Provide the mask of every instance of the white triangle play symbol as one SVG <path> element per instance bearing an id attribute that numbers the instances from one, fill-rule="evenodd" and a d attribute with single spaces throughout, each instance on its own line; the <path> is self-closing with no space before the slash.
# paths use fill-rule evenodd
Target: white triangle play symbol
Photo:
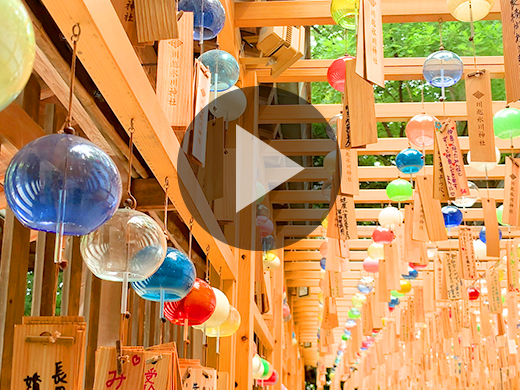
<path id="1" fill-rule="evenodd" d="M 238 212 L 294 176 L 301 172 L 304 168 L 253 135 L 237 125 L 236 128 L 236 212 Z"/>

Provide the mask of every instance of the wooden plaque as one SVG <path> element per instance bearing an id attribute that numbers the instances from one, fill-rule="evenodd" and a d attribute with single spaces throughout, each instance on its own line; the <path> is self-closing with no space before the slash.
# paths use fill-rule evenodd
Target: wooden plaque
<path id="1" fill-rule="evenodd" d="M 462 154 L 460 149 L 455 121 L 449 118 L 442 125 L 435 133 L 438 144 L 448 192 L 449 198 L 455 198 L 469 195 L 469 191 Z"/>
<path id="2" fill-rule="evenodd" d="M 520 292 L 520 286 L 518 272 L 518 252 L 517 250 L 518 240 L 513 241 L 515 242 L 508 241 L 507 246 L 507 275 L 508 291 Z"/>
<path id="3" fill-rule="evenodd" d="M 337 226 L 339 231 L 339 239 L 343 241 L 354 239 L 358 239 L 357 224 L 355 213 L 355 205 L 354 200 L 352 196 L 344 195 L 340 195 L 336 197 L 337 222 Z"/>
<path id="4" fill-rule="evenodd" d="M 136 22 L 138 41 L 142 43 L 152 42 L 161 40 L 178 38 L 177 16 L 176 3 L 168 0 L 135 0 L 135 8 Z"/>
<path id="5" fill-rule="evenodd" d="M 518 34 L 520 34 L 520 8 L 517 3 L 510 0 L 500 0 L 500 5 L 502 22 L 503 36 L 505 75 L 506 93 L 508 102 L 517 102 L 520 98 L 520 40 L 517 39 Z"/>
<path id="6" fill-rule="evenodd" d="M 383 61 L 384 54 L 383 49 L 382 13 L 381 6 L 382 0 L 369 0 L 363 2 L 364 33 L 365 49 L 366 79 L 371 82 L 385 88 L 384 66 Z"/>
<path id="7" fill-rule="evenodd" d="M 350 60 L 345 62 L 346 68 L 346 73 L 345 90 L 343 104 L 343 112 L 344 126 L 342 126 L 342 130 L 338 135 L 338 141 L 340 145 L 340 149 L 348 149 L 352 148 L 363 147 L 369 144 L 377 143 L 377 123 L 375 113 L 375 102 L 373 88 L 371 84 L 356 73 L 356 60 Z"/>
<path id="8" fill-rule="evenodd" d="M 434 139 L 433 164 L 433 180 L 434 184 L 433 195 L 434 198 L 440 201 L 448 201 L 450 198 L 447 187 L 446 183 L 446 179 L 442 165 L 442 161 L 439 149 L 439 145 L 436 136 Z M 437 122 L 436 125 L 439 126 L 441 122 Z"/>
<path id="9" fill-rule="evenodd" d="M 489 312 L 495 314 L 502 313 L 502 302 L 501 291 L 498 272 L 495 270 L 486 276 L 487 287 L 488 291 Z"/>
<path id="10" fill-rule="evenodd" d="M 208 68 L 200 61 L 196 60 L 196 78 L 195 83 L 196 87 L 195 104 L 195 118 L 193 124 L 193 142 L 192 155 L 201 166 L 205 167 L 206 157 L 207 131 L 208 121 L 208 108 L 211 78 L 211 74 Z"/>
<path id="11" fill-rule="evenodd" d="M 417 186 L 422 206 L 424 210 L 424 214 L 428 236 L 431 241 L 443 241 L 448 240 L 445 228 L 443 215 L 441 209 L 440 201 L 433 198 L 433 179 L 431 175 L 417 177 Z"/>
<path id="12" fill-rule="evenodd" d="M 506 157 L 506 169 L 504 185 L 504 192 L 503 215 L 502 222 L 514 226 L 519 226 L 520 209 L 520 159 L 516 158 Z"/>
<path id="13" fill-rule="evenodd" d="M 485 70 L 476 72 L 466 74 L 465 80 L 466 92 L 466 101 L 468 116 L 468 129 L 471 157 L 471 161 L 482 162 L 496 162 L 495 141 L 493 127 L 493 111 L 490 73 Z"/>
<path id="14" fill-rule="evenodd" d="M 358 164 L 358 155 L 356 149 L 341 149 L 340 152 L 341 159 L 340 160 L 341 182 L 340 187 L 341 193 L 347 195 L 359 195 Z"/>
<path id="15" fill-rule="evenodd" d="M 170 125 L 177 131 L 185 131 L 193 120 L 193 13 L 184 12 L 179 21 L 179 39 L 159 40 L 158 52 L 157 75 L 157 95 L 159 103 L 163 110 L 167 118 Z"/>
<path id="16" fill-rule="evenodd" d="M 426 225 L 426 221 L 424 211 L 418 191 L 414 192 L 413 201 L 413 234 L 412 236 L 413 240 L 424 242 L 430 242 Z"/>
<path id="17" fill-rule="evenodd" d="M 486 229 L 485 236 L 486 234 L 486 255 L 489 257 L 500 257 L 500 253 L 499 232 L 498 224 L 496 212 L 496 203 L 494 199 L 490 198 L 482 197 L 482 203 L 484 215 L 484 221 Z"/>
<path id="18" fill-rule="evenodd" d="M 468 280 L 472 280 L 477 277 L 476 262 L 473 241 L 473 237 L 471 232 L 471 228 L 463 226 L 459 226 L 459 250 L 461 266 L 462 274 L 462 278 Z"/>
<path id="19" fill-rule="evenodd" d="M 462 280 L 459 273 L 458 260 L 458 252 L 450 252 L 443 254 L 444 266 L 446 278 L 447 294 L 449 300 L 455 300 L 462 299 Z"/>

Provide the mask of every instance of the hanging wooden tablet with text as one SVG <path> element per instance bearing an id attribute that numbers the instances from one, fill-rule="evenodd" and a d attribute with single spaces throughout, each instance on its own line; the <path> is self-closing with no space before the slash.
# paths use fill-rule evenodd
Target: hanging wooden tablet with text
<path id="1" fill-rule="evenodd" d="M 424 209 L 422 206 L 421 200 L 418 191 L 415 191 L 413 197 L 413 234 L 412 238 L 417 241 L 426 242 L 430 241 L 427 230 L 426 226 L 426 222 L 424 214 Z"/>
<path id="2" fill-rule="evenodd" d="M 440 201 L 448 201 L 450 198 L 446 184 L 446 179 L 442 165 L 442 161 L 439 149 L 439 145 L 436 137 L 434 137 L 433 165 L 433 179 L 434 183 L 433 196 L 436 199 Z M 440 122 L 436 122 L 437 126 L 441 123 Z"/>
<path id="3" fill-rule="evenodd" d="M 330 293 L 329 296 L 335 298 L 340 298 L 344 297 L 343 284 L 342 272 L 334 271 L 327 271 L 327 275 Z"/>
<path id="4" fill-rule="evenodd" d="M 333 238 L 329 238 L 327 247 L 326 266 L 326 271 L 342 271 L 340 258 L 339 245 L 339 240 Z"/>
<path id="5" fill-rule="evenodd" d="M 169 123 L 175 131 L 185 131 L 193 120 L 193 13 L 184 13 L 179 21 L 179 39 L 160 40 L 158 45 L 157 80 L 157 95 L 159 103 L 163 110 Z"/>
<path id="6" fill-rule="evenodd" d="M 207 143 L 212 146 L 207 149 L 206 160 L 207 158 L 207 163 L 205 167 L 198 170 L 197 177 L 206 196 L 207 201 L 211 204 L 211 202 L 224 196 L 224 122 L 224 118 L 217 118 L 208 122 L 209 131 L 207 135 Z"/>
<path id="7" fill-rule="evenodd" d="M 520 159 L 516 158 L 506 157 L 506 167 L 504 183 L 504 197 L 502 223 L 514 226 L 519 226 L 519 220 L 520 214 L 519 210 L 520 204 Z"/>
<path id="8" fill-rule="evenodd" d="M 414 301 L 415 309 L 414 308 L 415 316 L 415 322 L 424 323 L 425 323 L 424 299 L 424 290 L 423 286 L 418 286 L 414 287 L 414 293 L 415 297 Z"/>
<path id="9" fill-rule="evenodd" d="M 338 134 L 338 141 L 341 149 L 364 147 L 369 144 L 377 143 L 377 125 L 375 113 L 375 104 L 373 88 L 371 84 L 356 73 L 356 60 L 345 61 L 346 71 L 345 92 L 343 98 L 343 116 L 344 124 Z"/>
<path id="10" fill-rule="evenodd" d="M 378 277 L 376 280 L 377 284 L 375 290 L 378 295 L 378 301 L 382 302 L 386 302 L 388 298 L 388 293 L 391 289 L 387 288 L 387 282 L 385 260 L 379 260 Z"/>
<path id="11" fill-rule="evenodd" d="M 383 49 L 382 13 L 381 6 L 382 0 L 369 0 L 363 2 L 364 33 L 365 49 L 365 67 L 366 71 L 365 78 L 369 81 L 380 86 L 380 87 L 385 88 L 384 68 L 383 59 L 384 54 Z"/>
<path id="12" fill-rule="evenodd" d="M 444 253 L 436 253 L 434 260 L 434 272 L 435 300 L 440 301 L 448 299 L 446 285 L 445 264 L 443 256 L 444 256 Z"/>
<path id="13" fill-rule="evenodd" d="M 365 302 L 362 307 L 361 311 L 362 313 L 361 317 L 362 321 L 362 327 L 363 335 L 367 336 L 372 334 L 373 329 L 372 310 L 371 306 L 372 304 L 372 295 L 368 294 Z"/>
<path id="14" fill-rule="evenodd" d="M 337 222 L 337 226 L 339 233 L 339 238 L 341 241 L 345 241 L 358 238 L 356 215 L 355 214 L 355 205 L 354 200 L 352 196 L 344 195 L 338 195 L 336 198 Z"/>
<path id="15" fill-rule="evenodd" d="M 427 312 L 433 312 L 435 309 L 435 287 L 434 276 L 433 272 L 429 271 L 425 272 L 423 277 L 424 279 L 423 283 L 424 287 L 424 310 Z"/>
<path id="16" fill-rule="evenodd" d="M 500 0 L 500 4 L 502 24 L 503 45 L 505 72 L 505 82 L 507 102 L 517 102 L 520 98 L 520 40 L 517 38 L 520 34 L 520 6 L 516 1 L 506 0 Z"/>
<path id="17" fill-rule="evenodd" d="M 397 251 L 397 246 L 393 243 L 391 244 L 384 244 L 384 250 L 386 281 L 386 285 L 388 290 L 400 290 L 400 271 L 398 262 Z"/>
<path id="18" fill-rule="evenodd" d="M 210 95 L 210 88 L 211 74 L 208 68 L 198 60 L 196 60 L 196 78 L 195 83 L 196 87 L 195 98 L 195 118 L 193 122 L 193 142 L 192 155 L 201 166 L 205 166 L 206 158 L 207 131 L 208 121 L 208 106 Z"/>
<path id="19" fill-rule="evenodd" d="M 502 301 L 500 284 L 498 272 L 497 270 L 494 270 L 486 276 L 486 280 L 488 292 L 489 312 L 493 314 L 502 313 Z"/>
<path id="20" fill-rule="evenodd" d="M 341 182 L 340 187 L 341 193 L 347 195 L 359 195 L 358 163 L 358 155 L 356 149 L 341 149 L 340 152 L 341 159 L 340 162 Z"/>
<path id="21" fill-rule="evenodd" d="M 448 299 L 453 300 L 457 300 L 462 298 L 462 280 L 459 273 L 458 260 L 458 254 L 455 252 L 448 252 L 441 255 L 444 262 L 444 267 L 446 278 L 447 293 Z"/>
<path id="22" fill-rule="evenodd" d="M 153 42 L 162 40 L 178 38 L 177 14 L 176 3 L 166 0 L 135 0 L 135 8 L 136 22 L 138 41 L 141 43 Z"/>
<path id="23" fill-rule="evenodd" d="M 495 143 L 493 127 L 493 111 L 490 73 L 486 69 L 466 74 L 465 80 L 466 92 L 466 103 L 468 115 L 468 129 L 471 157 L 472 161 L 481 162 L 495 162 L 496 158 Z"/>
<path id="24" fill-rule="evenodd" d="M 356 61 L 356 72 L 359 76 L 364 78 L 366 73 L 365 52 L 364 26 L 364 4 L 365 0 L 359 0 L 359 11 L 357 31 L 356 56 L 360 61 Z"/>
<path id="25" fill-rule="evenodd" d="M 459 246 L 460 262 L 462 273 L 462 278 L 466 280 L 474 280 L 477 276 L 476 265 L 475 250 L 474 252 L 473 238 L 470 227 L 459 226 Z"/>
<path id="26" fill-rule="evenodd" d="M 423 265 L 427 265 L 429 261 L 427 257 L 425 242 L 417 241 L 413 239 L 414 226 L 413 222 L 414 218 L 414 206 L 410 204 L 405 206 L 404 231 L 404 248 L 403 259 L 405 263 L 414 263 Z"/>
<path id="27" fill-rule="evenodd" d="M 508 291 L 513 291 L 520 292 L 520 286 L 518 272 L 518 251 L 517 246 L 519 243 L 517 239 L 513 244 L 509 239 L 507 245 L 507 277 Z"/>
<path id="28" fill-rule="evenodd" d="M 456 122 L 449 118 L 441 125 L 440 129 L 436 128 L 436 137 L 438 144 L 448 192 L 449 198 L 455 198 L 469 195 L 469 191 L 464 164 L 458 138 L 456 126 Z"/>
<path id="29" fill-rule="evenodd" d="M 485 234 L 486 236 L 486 253 L 488 257 L 500 257 L 500 252 L 499 231 L 497 218 L 496 211 L 496 204 L 495 199 L 490 198 L 482 197 L 482 204 L 484 216 L 484 222 L 486 230 Z"/>
<path id="30" fill-rule="evenodd" d="M 425 223 L 428 233 L 429 240 L 433 242 L 436 241 L 444 241 L 448 239 L 444 223 L 444 219 L 442 214 L 440 201 L 433 198 L 433 179 L 431 175 L 427 175 L 418 177 L 416 183 L 424 212 Z"/>

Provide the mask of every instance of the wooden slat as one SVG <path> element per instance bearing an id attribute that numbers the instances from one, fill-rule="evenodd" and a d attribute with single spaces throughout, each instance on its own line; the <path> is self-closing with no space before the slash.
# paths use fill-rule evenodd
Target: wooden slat
<path id="1" fill-rule="evenodd" d="M 312 123 L 324 123 L 339 113 L 342 109 L 340 104 L 318 104 L 311 107 L 308 105 L 265 105 L 259 107 L 259 124 L 275 124 Z M 421 113 L 423 111 L 421 103 L 414 103 L 407 102 L 403 103 L 376 103 L 376 120 L 380 122 L 408 121 L 414 116 Z M 445 112 L 442 103 L 434 102 L 426 102 L 424 111 L 433 116 L 442 117 L 445 115 L 455 120 L 462 121 L 467 120 L 467 108 L 465 102 L 445 102 Z M 504 108 L 506 104 L 504 101 L 497 101 L 493 102 L 494 114 Z"/>
<path id="2" fill-rule="evenodd" d="M 300 60 L 293 64 L 279 76 L 275 79 L 271 74 L 270 69 L 266 66 L 268 58 L 246 57 L 241 59 L 241 63 L 245 65 L 247 69 L 256 71 L 260 82 L 264 83 L 281 82 L 327 82 L 326 74 L 329 66 L 333 60 L 320 60 L 314 59 Z M 422 68 L 425 58 L 409 57 L 403 58 L 384 58 L 384 66 L 385 80 L 421 80 L 423 77 L 422 72 Z M 490 72 L 491 78 L 504 78 L 505 72 L 503 56 L 484 56 L 482 57 L 477 57 L 477 65 L 479 69 L 485 69 Z M 473 57 L 460 57 L 468 71 L 474 70 Z"/>
<path id="3" fill-rule="evenodd" d="M 237 265 L 232 253 L 213 214 L 195 177 L 186 157 L 182 152 L 178 141 L 167 122 L 153 90 L 129 40 L 109 0 L 72 0 L 65 3 L 57 0 L 44 0 L 45 5 L 65 37 L 70 38 L 73 24 L 78 23 L 82 26 L 79 59 L 126 130 L 134 119 L 135 130 L 134 143 L 160 183 L 164 185 L 166 177 L 170 178 L 169 197 L 176 204 L 179 214 L 187 224 L 194 217 L 193 232 L 201 247 L 211 246 L 212 262 L 216 268 L 222 268 L 222 273 L 225 278 L 236 278 Z"/>
<path id="4" fill-rule="evenodd" d="M 10 390 L 11 373 L 13 353 L 13 346 L 14 328 L 16 324 L 21 324 L 25 306 L 26 286 L 27 276 L 29 261 L 29 250 L 30 230 L 24 227 L 15 217 L 12 211 L 8 207 L 6 214 L 4 225 L 0 275 L 3 282 L 0 287 L 0 345 L 1 367 L 0 390 Z"/>
<path id="5" fill-rule="evenodd" d="M 70 284 L 69 291 L 68 316 L 78 316 L 79 314 L 81 295 L 81 284 L 83 268 L 83 260 L 82 256 L 80 252 L 80 237 L 72 237 L 72 253 L 69 265 L 67 266 L 70 267 Z"/>
<path id="6" fill-rule="evenodd" d="M 334 24 L 330 12 L 330 2 L 326 0 L 301 0 L 299 1 L 240 2 L 235 2 L 235 23 L 237 27 L 291 26 L 322 25 Z M 449 13 L 445 1 L 411 0 L 385 0 L 382 4 L 383 23 L 426 22 L 436 22 L 441 18 L 445 21 L 451 21 L 455 20 Z M 491 20 L 500 19 L 500 8 L 498 0 L 486 19 Z"/>
<path id="7" fill-rule="evenodd" d="M 89 305 L 86 354 L 85 383 L 85 389 L 92 389 L 94 383 L 95 363 L 95 354 L 98 344 L 99 320 L 100 313 L 101 291 L 101 279 L 91 274 L 90 296 Z"/>
<path id="8" fill-rule="evenodd" d="M 56 235 L 51 233 L 45 233 L 45 248 L 43 266 L 43 280 L 41 297 L 40 316 L 51 316 L 55 315 L 56 307 L 56 297 L 58 282 L 59 266 L 54 261 L 54 255 Z"/>

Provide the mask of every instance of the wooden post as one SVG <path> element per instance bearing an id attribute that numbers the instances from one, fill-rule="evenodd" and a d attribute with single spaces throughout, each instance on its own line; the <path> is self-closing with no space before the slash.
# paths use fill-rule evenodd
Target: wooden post
<path id="1" fill-rule="evenodd" d="M 1 367 L 0 390 L 10 390 L 11 371 L 13 352 L 13 347 L 14 325 L 21 324 L 24 313 L 28 267 L 29 261 L 30 229 L 25 228 L 15 217 L 11 209 L 7 207 L 4 228 L 3 243 L 1 253 L 1 259 L 0 278 L 2 282 L 0 285 L 0 345 Z"/>
<path id="2" fill-rule="evenodd" d="M 72 237 L 72 253 L 69 265 L 70 269 L 70 284 L 69 293 L 68 316 L 79 316 L 81 290 L 81 286 L 83 267 L 83 260 L 80 251 L 80 237 Z"/>
<path id="3" fill-rule="evenodd" d="M 95 353 L 97 349 L 98 343 L 99 320 L 100 314 L 101 290 L 101 281 L 102 280 L 91 274 L 90 298 L 89 303 L 89 313 L 88 318 L 86 358 L 85 380 L 84 389 L 89 390 L 93 388 L 95 367 Z"/>
<path id="4" fill-rule="evenodd" d="M 251 389 L 253 384 L 252 374 L 253 340 L 253 329 L 254 325 L 252 308 L 254 304 L 254 262 L 256 233 L 255 220 L 255 209 L 252 204 L 238 212 L 236 224 L 237 249 L 238 261 L 238 273 L 237 288 L 240 293 L 237 297 L 237 309 L 240 313 L 242 322 L 237 334 L 236 362 L 240 362 L 240 370 L 236 370 L 236 383 L 239 389 Z M 246 89 L 246 95 L 248 102 L 248 108 L 243 116 L 243 128 L 258 136 L 258 103 L 259 99 L 257 87 L 257 79 L 256 72 L 248 72 L 244 77 L 244 87 L 251 87 Z"/>
<path id="5" fill-rule="evenodd" d="M 283 294 L 284 272 L 284 254 L 283 235 L 278 233 L 277 240 L 277 244 L 280 249 L 278 251 L 278 255 L 281 265 L 273 274 L 273 300 L 272 304 L 273 312 L 273 320 L 274 328 L 273 333 L 274 339 L 273 364 L 274 368 L 281 378 L 283 371 L 283 352 L 284 348 L 283 341 L 283 332 L 284 328 L 283 315 Z M 273 389 L 278 390 L 282 390 L 282 382 L 280 379 Z M 288 344 L 291 345 L 292 339 L 290 334 Z"/>

